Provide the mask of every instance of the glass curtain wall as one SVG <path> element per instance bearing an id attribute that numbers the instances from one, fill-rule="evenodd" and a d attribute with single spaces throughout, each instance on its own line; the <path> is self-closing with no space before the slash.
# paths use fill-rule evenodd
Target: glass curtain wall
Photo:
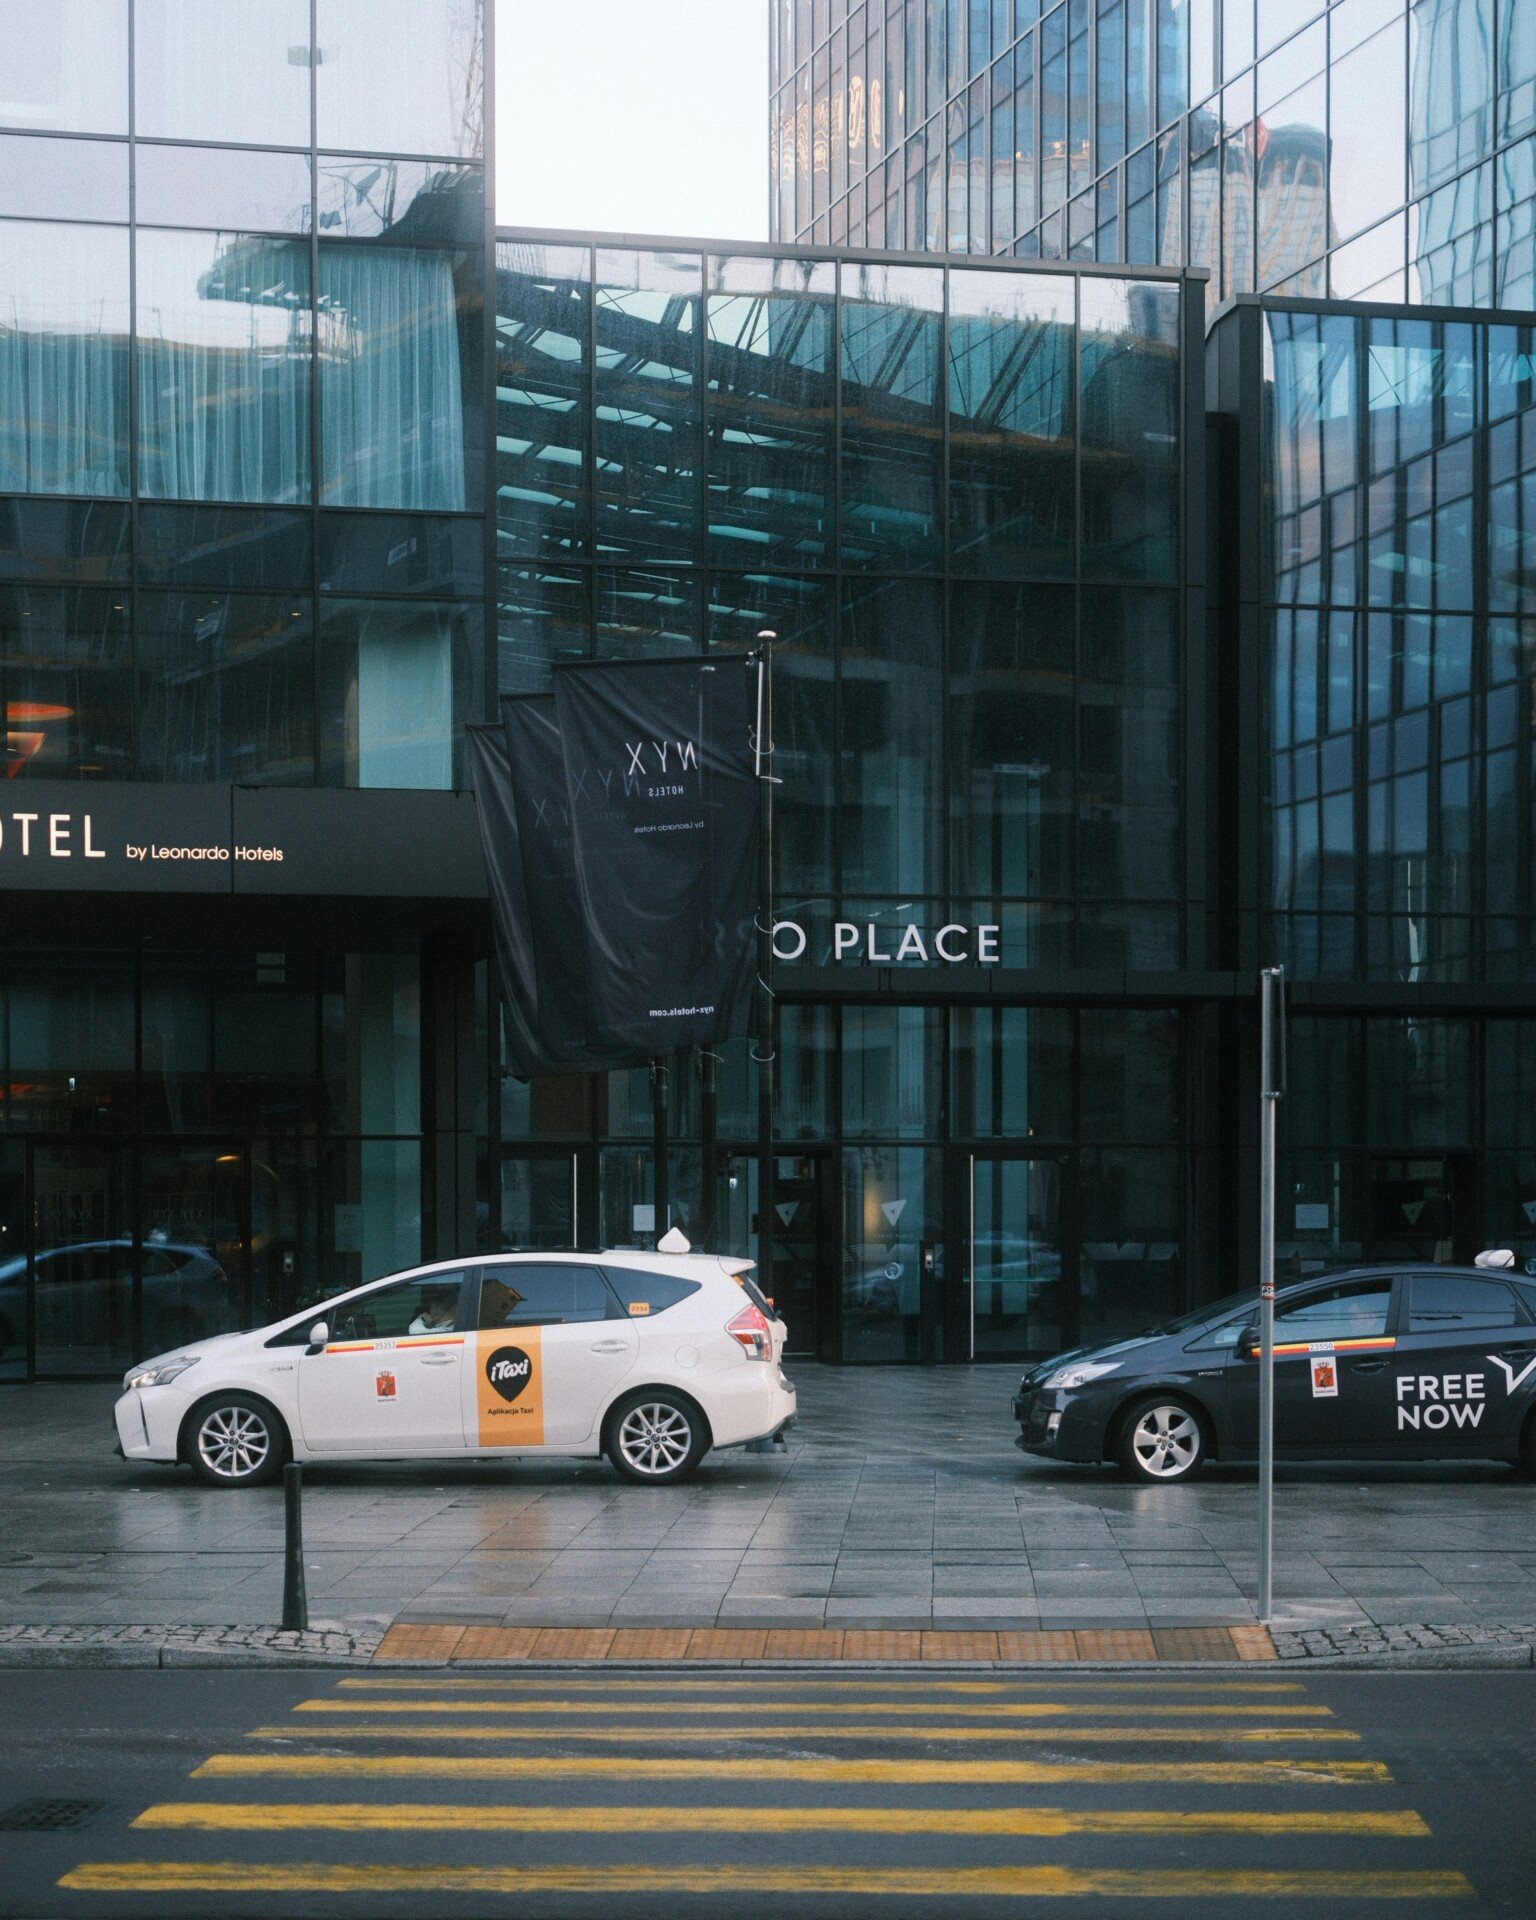
<path id="1" fill-rule="evenodd" d="M 1208 267 L 1210 304 L 1244 291 L 1529 309 L 1536 305 L 1532 228 L 1536 183 L 1536 30 L 1521 0 L 1043 0 L 986 7 L 913 6 L 898 0 L 835 1 L 830 9 L 777 5 L 770 42 L 771 231 L 775 240 L 974 252 Z"/>
<path id="2" fill-rule="evenodd" d="M 114 1371 L 177 1343 L 263 1322 L 421 1257 L 420 981 L 415 954 L 188 951 L 159 946 L 87 953 L 15 949 L 0 962 L 4 1091 L 0 1099 L 0 1378 Z"/>
<path id="3" fill-rule="evenodd" d="M 903 963 L 928 984 L 938 963 L 925 938 L 947 923 L 998 925 L 1000 961 L 1013 968 L 1175 970 L 1193 960 L 1185 941 L 1181 289 L 1176 279 L 1086 280 L 1072 273 L 580 248 L 503 234 L 497 253 L 497 649 L 504 691 L 547 689 L 556 661 L 712 648 L 746 651 L 766 627 L 775 638 L 777 912 L 806 928 L 805 965 Z M 776 1122 L 788 1243 L 819 1277 L 821 1308 L 794 1298 L 822 1353 L 872 1363 L 956 1348 L 942 1276 L 966 1270 L 968 1228 L 956 1181 L 972 1149 L 1046 1155 L 1055 1286 L 1085 1338 L 1141 1324 L 1184 1301 L 1187 1154 L 1176 1015 L 899 1005 L 798 1001 L 782 967 Z M 578 1224 L 622 1244 L 656 1237 L 647 1075 L 521 1084 L 501 1077 L 493 1026 L 488 1241 L 512 1245 Z M 724 1207 L 737 1241 L 751 1235 L 757 1095 L 744 1041 L 719 1062 Z M 669 1062 L 671 1219 L 696 1224 L 703 1186 L 696 1061 Z M 992 1330 L 1005 1347 L 1050 1340 L 1047 1317 Z M 834 943 L 835 923 L 856 925 L 858 953 Z"/>
<path id="4" fill-rule="evenodd" d="M 25 565 L 0 553 L 0 665 L 9 687 L 13 774 L 446 788 L 459 776 L 458 733 L 480 703 L 485 349 L 482 12 L 480 1 L 141 0 L 99 0 L 32 9 L 0 5 L 9 76 L 0 90 L 0 511 L 26 531 Z M 76 544 L 85 502 L 123 502 L 111 598 L 92 601 L 73 590 L 93 582 L 93 549 Z M 111 711 L 123 683 L 137 693 Z M 329 562 L 345 549 L 345 579 Z"/>
<path id="5" fill-rule="evenodd" d="M 1270 910 L 1276 954 L 1299 976 L 1403 983 L 1513 981 L 1531 977 L 1532 877 L 1530 766 L 1520 723 L 1531 674 L 1525 560 L 1536 429 L 1530 330 L 1469 315 L 1460 321 L 1281 310 L 1264 315 L 1275 383 L 1270 464 L 1274 500 L 1268 561 Z"/>

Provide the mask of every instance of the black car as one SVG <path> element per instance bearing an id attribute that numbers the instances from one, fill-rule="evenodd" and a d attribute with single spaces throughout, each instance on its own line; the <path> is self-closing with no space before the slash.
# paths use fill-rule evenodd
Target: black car
<path id="1" fill-rule="evenodd" d="M 1480 1458 L 1519 1461 L 1536 1471 L 1536 1279 L 1485 1268 L 1397 1265 L 1364 1267 L 1277 1289 L 1275 1308 L 1275 1443 L 1277 1456 L 1292 1459 Z M 1025 1373 L 1013 1406 L 1022 1430 L 1017 1445 L 1029 1452 L 1071 1462 L 1117 1461 L 1135 1478 L 1165 1485 L 1189 1477 L 1207 1458 L 1252 1459 L 1258 1445 L 1257 1295 L 1220 1300 L 1133 1338 L 1061 1355 Z"/>

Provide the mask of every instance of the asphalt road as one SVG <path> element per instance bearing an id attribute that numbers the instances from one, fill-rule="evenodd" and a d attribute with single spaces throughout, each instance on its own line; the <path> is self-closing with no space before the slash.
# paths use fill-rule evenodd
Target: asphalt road
<path id="1" fill-rule="evenodd" d="M 739 1917 L 917 1915 L 1161 1914 L 1530 1913 L 1536 1881 L 1536 1673 L 1315 1676 L 1254 1670 L 1015 1677 L 992 1671 L 811 1676 L 775 1672 L 507 1673 L 0 1673 L 0 1912 L 9 1920 L 46 1916 L 445 1915 Z M 29 1801 L 58 1818 L 80 1802 L 81 1824 L 41 1830 L 16 1824 Z"/>

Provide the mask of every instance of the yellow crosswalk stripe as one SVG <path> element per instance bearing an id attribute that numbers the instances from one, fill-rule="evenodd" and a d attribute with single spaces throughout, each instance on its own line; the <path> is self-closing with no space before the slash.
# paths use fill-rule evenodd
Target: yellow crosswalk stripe
<path id="1" fill-rule="evenodd" d="M 1276 1705 L 1205 1703 L 1136 1704 L 1127 1706 L 1044 1701 L 975 1704 L 860 1700 L 849 1702 L 763 1701 L 754 1710 L 772 1714 L 862 1714 L 913 1717 L 948 1715 L 1005 1718 L 1042 1718 L 1073 1715 L 1124 1716 L 1188 1716 L 1332 1718 L 1332 1708 L 1314 1704 Z M 323 1699 L 300 1701 L 292 1710 L 297 1713 L 350 1714 L 424 1713 L 499 1715 L 553 1714 L 606 1716 L 678 1712 L 678 1703 L 667 1701 L 516 1700 L 402 1699 Z M 697 1716 L 740 1714 L 741 1701 L 687 1702 L 686 1711 Z"/>
<path id="2" fill-rule="evenodd" d="M 718 1676 L 592 1679 L 533 1672 L 521 1676 L 347 1677 L 336 1683 L 343 1690 L 395 1692 L 426 1691 L 520 1692 L 546 1690 L 554 1683 L 565 1693 L 612 1693 L 636 1691 L 665 1693 L 732 1692 L 761 1695 L 765 1677 Z M 920 1675 L 894 1675 L 889 1679 L 836 1679 L 775 1672 L 772 1685 L 817 1693 L 919 1691 L 923 1694 L 989 1694 L 1061 1690 L 1062 1675 L 990 1681 L 929 1680 Z M 1079 1680 L 1073 1675 L 1070 1681 L 1073 1693 L 1123 1693 L 1283 1695 L 1304 1693 L 1302 1683 L 1207 1681 L 1192 1676 L 1156 1681 Z"/>
<path id="3" fill-rule="evenodd" d="M 752 1806 L 456 1804 L 435 1803 L 169 1802 L 150 1807 L 131 1823 L 138 1828 L 208 1831 L 415 1831 L 656 1833 L 661 1832 L 740 1832 L 747 1823 L 753 1832 L 826 1832 L 1000 1836 L 1054 1836 L 1082 1834 L 1293 1836 L 1335 1835 L 1419 1838 L 1430 1834 L 1424 1820 L 1413 1810 L 1188 1811 L 1019 1807 L 1002 1809 L 854 1808 Z"/>
<path id="4" fill-rule="evenodd" d="M 1463 1874 L 1452 1870 L 1383 1870 L 1115 1869 L 1026 1866 L 968 1868 L 776 1867 L 737 1862 L 722 1866 L 566 1865 L 475 1866 L 250 1862 L 107 1862 L 83 1862 L 58 1882 L 69 1890 L 101 1893 L 328 1894 L 504 1894 L 581 1893 L 617 1898 L 628 1894 L 697 1893 L 726 1898 L 769 1893 L 947 1898 L 982 1897 L 1212 1898 L 1263 1897 L 1294 1900 L 1353 1898 L 1422 1900 L 1470 1896 L 1474 1890 Z"/>
<path id="5" fill-rule="evenodd" d="M 1358 1733 L 1333 1727 L 1085 1727 L 1073 1724 L 1033 1724 L 1002 1727 L 930 1726 L 915 1729 L 882 1724 L 767 1724 L 755 1721 L 706 1726 L 587 1727 L 438 1724 L 317 1726 L 313 1721 L 301 1730 L 289 1725 L 258 1727 L 245 1737 L 261 1740 L 291 1740 L 298 1736 L 323 1738 L 523 1742 L 542 1740 L 632 1742 L 764 1741 L 781 1739 L 971 1741 L 1031 1740 L 1099 1744 L 1358 1742 Z"/>
<path id="6" fill-rule="evenodd" d="M 532 1778 L 592 1778 L 745 1780 L 759 1785 L 771 1779 L 807 1782 L 954 1786 L 977 1784 L 1047 1786 L 1147 1783 L 1305 1785 L 1392 1784 L 1386 1764 L 1373 1760 L 1286 1758 L 1258 1761 L 975 1761 L 803 1758 L 764 1755 L 748 1758 L 627 1757 L 297 1753 L 216 1753 L 194 1770 L 192 1778 L 265 1776 L 354 1778 L 427 1777 L 463 1780 L 520 1782 Z"/>

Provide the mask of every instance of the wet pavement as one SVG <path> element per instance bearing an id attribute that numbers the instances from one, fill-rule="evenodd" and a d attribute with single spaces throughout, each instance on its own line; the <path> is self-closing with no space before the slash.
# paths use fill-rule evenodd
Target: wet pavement
<path id="1" fill-rule="evenodd" d="M 840 1370 L 797 1363 L 802 1421 L 785 1453 L 711 1455 L 695 1481 L 669 1490 L 627 1486 L 605 1463 L 554 1459 L 306 1467 L 306 1578 L 314 1621 L 379 1625 L 401 1617 L 506 1625 L 1017 1628 L 1172 1627 L 1252 1621 L 1256 1494 L 1251 1469 L 1216 1466 L 1188 1486 L 1144 1489 L 1107 1468 L 1056 1466 L 1018 1453 L 1008 1403 L 1017 1368 Z M 0 1550 L 0 1622 L 274 1624 L 281 1603 L 283 1523 L 280 1490 L 204 1490 L 185 1469 L 126 1464 L 112 1454 L 111 1385 L 40 1384 L 0 1391 L 0 1484 L 8 1520 Z M 1470 1464 L 1282 1467 L 1277 1479 L 1276 1627 L 1414 1624 L 1478 1627 L 1536 1622 L 1536 1488 L 1504 1466 Z"/>

